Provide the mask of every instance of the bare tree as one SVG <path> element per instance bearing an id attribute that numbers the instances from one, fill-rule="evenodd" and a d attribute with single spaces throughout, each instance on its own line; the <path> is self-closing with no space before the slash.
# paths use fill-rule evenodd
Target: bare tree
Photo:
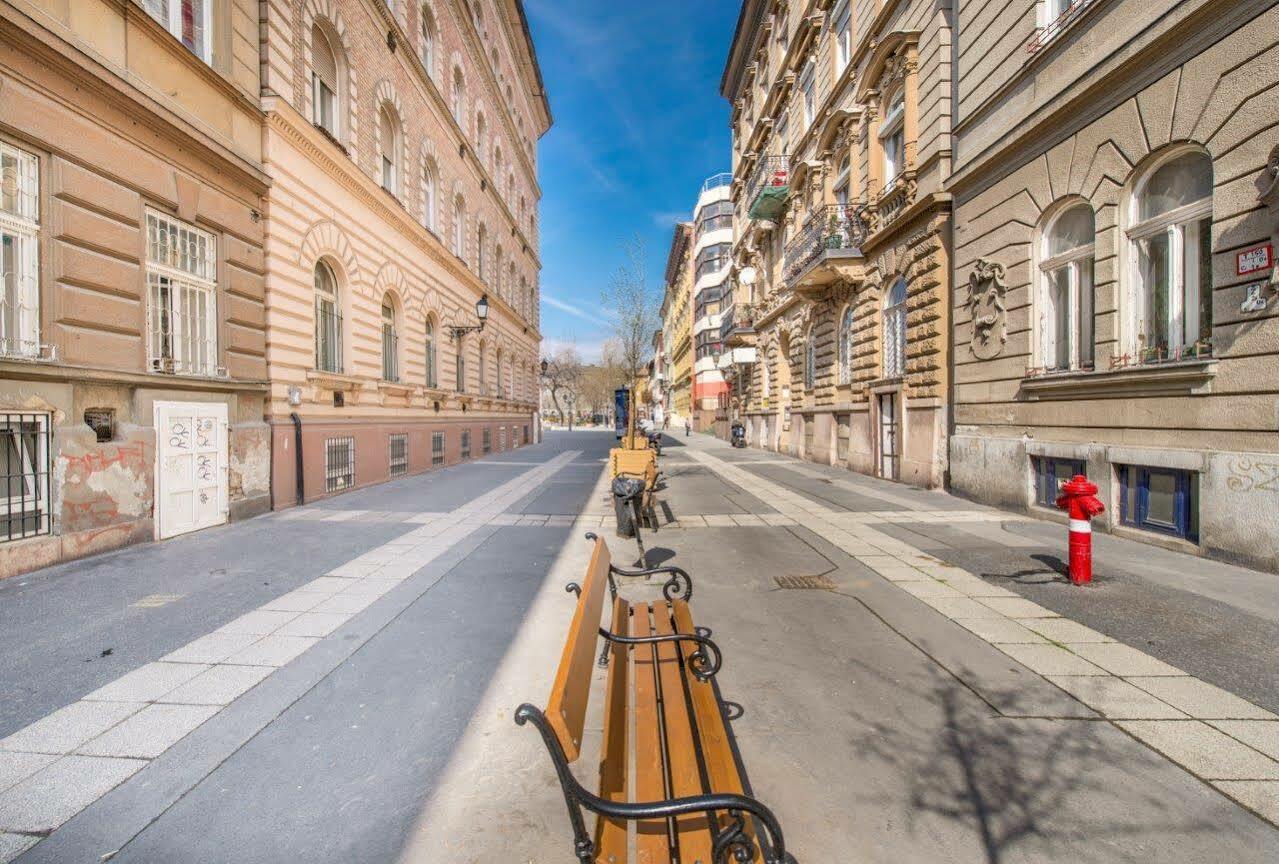
<path id="1" fill-rule="evenodd" d="M 581 358 L 576 348 L 570 345 L 562 347 L 547 359 L 545 368 L 542 374 L 543 385 L 549 393 L 558 417 L 563 421 L 565 413 L 561 406 L 560 397 L 575 394 L 580 385 L 583 366 Z M 570 416 L 569 421 L 570 430 L 572 423 Z"/>
<path id="2" fill-rule="evenodd" d="M 603 342 L 600 362 L 584 367 L 581 379 L 579 402 L 588 407 L 592 414 L 599 414 L 611 423 L 615 391 L 626 381 L 618 358 L 619 352 L 614 339 Z"/>
<path id="3" fill-rule="evenodd" d="M 609 310 L 615 320 L 614 331 L 618 352 L 618 359 L 624 379 L 632 394 L 636 393 L 637 382 L 648 361 L 654 332 L 660 325 L 659 313 L 660 297 L 654 286 L 648 284 L 644 247 L 641 239 L 637 236 L 624 246 L 626 258 L 603 293 L 604 308 Z M 634 434 L 635 410 L 630 410 L 628 434 Z"/>

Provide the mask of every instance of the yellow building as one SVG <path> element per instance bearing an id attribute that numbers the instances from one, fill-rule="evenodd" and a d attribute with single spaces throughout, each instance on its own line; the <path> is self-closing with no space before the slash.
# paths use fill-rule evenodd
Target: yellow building
<path id="1" fill-rule="evenodd" d="M 661 311 L 664 348 L 669 378 L 669 396 L 670 426 L 678 426 L 691 417 L 693 359 L 691 327 L 692 323 L 690 304 L 693 270 L 690 254 L 692 230 L 692 223 L 678 223 L 674 230 L 665 275 L 665 291 Z"/>

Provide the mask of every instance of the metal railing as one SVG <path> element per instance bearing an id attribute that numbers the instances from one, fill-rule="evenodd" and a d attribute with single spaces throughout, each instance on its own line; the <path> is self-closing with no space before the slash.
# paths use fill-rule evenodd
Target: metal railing
<path id="1" fill-rule="evenodd" d="M 867 225 L 855 205 L 832 204 L 819 207 L 810 212 L 799 232 L 786 244 L 784 262 L 784 278 L 787 283 L 792 282 L 810 268 L 812 264 L 832 252 L 859 252 L 867 234 Z"/>
<path id="2" fill-rule="evenodd" d="M 712 176 L 705 181 L 701 188 L 701 193 L 732 184 L 733 176 L 731 172 L 722 172 Z"/>
<path id="3" fill-rule="evenodd" d="M 725 342 L 735 333 L 745 334 L 753 332 L 753 308 L 748 304 L 737 303 L 729 306 L 722 312 L 720 330 L 720 341 Z"/>
<path id="4" fill-rule="evenodd" d="M 1084 10 L 1093 4 L 1095 0 L 1072 0 L 1068 9 L 1061 14 L 1055 19 L 1037 30 L 1033 38 L 1027 43 L 1026 48 L 1027 53 L 1034 54 L 1046 45 L 1060 33 L 1072 24 Z"/>
<path id="5" fill-rule="evenodd" d="M 765 189 L 783 187 L 789 185 L 789 169 L 791 158 L 788 154 L 761 156 L 746 188 L 746 200 L 748 208 L 753 205 L 759 194 Z"/>

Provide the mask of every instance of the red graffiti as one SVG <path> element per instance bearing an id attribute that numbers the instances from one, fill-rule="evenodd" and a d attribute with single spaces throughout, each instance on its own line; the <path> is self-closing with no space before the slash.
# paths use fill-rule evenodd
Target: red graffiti
<path id="1" fill-rule="evenodd" d="M 145 444 L 139 443 L 120 445 L 111 449 L 105 449 L 78 455 L 65 455 L 61 456 L 66 462 L 68 472 L 90 474 L 104 470 L 115 464 L 120 464 L 129 467 L 142 468 L 146 467 L 147 448 Z"/>

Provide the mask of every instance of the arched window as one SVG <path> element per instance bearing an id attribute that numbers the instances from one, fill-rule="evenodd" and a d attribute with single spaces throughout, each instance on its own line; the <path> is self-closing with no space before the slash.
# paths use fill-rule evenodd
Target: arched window
<path id="1" fill-rule="evenodd" d="M 481 222 L 478 228 L 477 235 L 477 252 L 476 256 L 477 266 L 477 275 L 483 281 L 486 277 L 486 261 L 487 229 L 485 224 Z"/>
<path id="2" fill-rule="evenodd" d="M 883 188 L 887 189 L 893 185 L 905 167 L 905 141 L 904 130 L 905 108 L 905 89 L 898 91 L 888 103 L 889 107 L 884 116 L 878 135 L 883 155 Z"/>
<path id="3" fill-rule="evenodd" d="M 465 79 L 461 66 L 454 66 L 453 73 L 451 100 L 451 109 L 456 122 L 465 130 L 464 114 L 465 106 Z"/>
<path id="4" fill-rule="evenodd" d="M 398 367 L 398 339 L 395 320 L 395 308 L 393 299 L 388 295 L 383 300 L 381 310 L 382 334 L 382 379 L 393 383 L 399 380 Z"/>
<path id="5" fill-rule="evenodd" d="M 479 344 L 478 357 L 478 374 L 479 394 L 482 396 L 488 396 L 486 366 L 486 343 L 482 340 Z"/>
<path id="6" fill-rule="evenodd" d="M 834 202 L 842 208 L 847 206 L 850 200 L 851 178 L 851 155 L 846 152 L 840 160 L 834 188 Z M 845 217 L 844 213 L 841 209 L 840 216 Z"/>
<path id="7" fill-rule="evenodd" d="M 806 336 L 804 348 L 804 364 L 803 371 L 805 392 L 812 392 L 815 387 L 816 363 L 816 344 L 815 335 L 811 327 Z"/>
<path id="8" fill-rule="evenodd" d="M 1088 203 L 1078 202 L 1059 210 L 1048 219 L 1040 241 L 1038 316 L 1039 365 L 1048 369 L 1060 370 L 1092 368 L 1094 357 L 1093 321 L 1094 317 L 1093 283 L 1094 241 L 1094 214 Z"/>
<path id="9" fill-rule="evenodd" d="M 475 140 L 476 156 L 477 160 L 480 164 L 484 164 L 485 152 L 485 143 L 487 135 L 487 126 L 485 118 L 482 112 L 476 111 L 476 117 Z"/>
<path id="10" fill-rule="evenodd" d="M 844 385 L 850 384 L 852 379 L 853 351 L 852 347 L 854 318 L 853 309 L 850 304 L 841 317 L 838 336 L 839 352 L 839 384 Z"/>
<path id="11" fill-rule="evenodd" d="M 428 388 L 438 388 L 436 332 L 435 323 L 433 318 L 428 317 L 425 322 L 425 383 Z"/>
<path id="12" fill-rule="evenodd" d="M 455 196 L 454 205 L 453 234 L 453 252 L 461 259 L 465 260 L 465 235 L 466 207 L 464 199 L 461 194 Z"/>
<path id="13" fill-rule="evenodd" d="M 317 22 L 312 26 L 312 82 L 313 122 L 334 137 L 338 137 L 340 126 L 339 97 L 339 72 L 338 53 L 321 23 Z"/>
<path id="14" fill-rule="evenodd" d="M 1150 166 L 1136 184 L 1130 205 L 1128 233 L 1134 306 L 1135 347 L 1142 362 L 1209 353 L 1212 323 L 1212 207 L 1213 173 L 1211 158 L 1201 150 L 1183 150 Z"/>
<path id="15" fill-rule="evenodd" d="M 531 305 L 531 297 L 528 290 L 527 284 L 527 280 L 524 276 L 520 276 L 520 293 L 519 295 L 520 313 L 527 321 L 530 317 L 529 312 Z"/>
<path id="16" fill-rule="evenodd" d="M 515 274 L 515 266 L 514 261 L 509 261 L 508 266 L 506 285 L 506 293 L 505 298 L 509 305 L 514 307 L 518 301 L 514 296 L 516 275 Z"/>
<path id="17" fill-rule="evenodd" d="M 437 231 L 437 196 L 438 178 L 436 169 L 432 160 L 428 158 L 423 164 L 422 183 L 422 198 L 423 220 L 426 227 L 433 231 Z"/>
<path id="18" fill-rule="evenodd" d="M 509 204 L 514 202 L 515 198 L 515 178 L 513 173 L 508 173 L 507 186 L 507 194 L 506 199 Z"/>
<path id="19" fill-rule="evenodd" d="M 465 393 L 467 376 L 466 371 L 466 345 L 464 337 L 458 336 L 457 341 L 455 364 L 455 388 L 457 393 Z"/>
<path id="20" fill-rule="evenodd" d="M 496 394 L 497 398 L 502 399 L 506 397 L 503 388 L 503 362 L 504 358 L 501 348 L 498 348 L 496 352 L 495 365 L 495 376 Z"/>
<path id="21" fill-rule="evenodd" d="M 503 165 L 503 158 L 501 146 L 495 144 L 494 151 L 493 174 L 495 178 L 499 178 L 499 183 Z"/>
<path id="22" fill-rule="evenodd" d="M 502 293 L 503 259 L 501 247 L 495 245 L 493 284 L 495 296 L 504 297 Z"/>
<path id="23" fill-rule="evenodd" d="M 430 76 L 435 77 L 437 31 L 435 18 L 428 4 L 422 3 L 420 11 L 421 24 L 420 29 L 421 38 L 420 55 L 422 63 Z"/>
<path id="24" fill-rule="evenodd" d="M 399 186 L 400 144 L 398 119 L 389 105 L 383 104 L 379 111 L 379 129 L 381 148 L 381 181 L 383 188 L 394 195 L 399 195 Z"/>
<path id="25" fill-rule="evenodd" d="M 342 330 L 337 280 L 330 266 L 325 261 L 318 261 L 314 268 L 315 310 L 315 362 L 317 370 L 338 373 L 342 372 Z"/>
<path id="26" fill-rule="evenodd" d="M 904 278 L 898 277 L 892 284 L 884 298 L 882 339 L 883 343 L 883 377 L 888 378 L 903 376 L 905 369 L 906 337 L 906 307 L 907 285 Z"/>

